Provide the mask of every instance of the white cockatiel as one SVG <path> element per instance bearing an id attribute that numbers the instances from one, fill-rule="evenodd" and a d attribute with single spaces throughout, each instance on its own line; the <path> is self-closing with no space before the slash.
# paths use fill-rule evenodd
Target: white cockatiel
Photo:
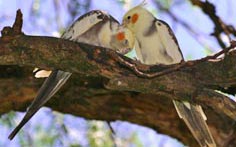
<path id="1" fill-rule="evenodd" d="M 151 13 L 144 8 L 145 3 L 143 3 L 133 8 L 126 13 L 123 18 L 123 25 L 132 31 L 134 35 L 136 40 L 135 45 L 135 50 L 138 58 L 142 63 L 151 65 L 154 64 L 166 64 L 166 65 L 178 63 L 184 60 L 176 38 L 168 24 L 161 20 L 156 19 Z M 205 121 L 206 117 L 200 105 L 191 104 L 186 101 L 181 101 L 173 100 L 174 105 L 180 118 L 183 119 L 186 124 L 195 138 L 201 146 L 207 146 L 216 147 L 215 142 L 207 125 Z"/>
<path id="2" fill-rule="evenodd" d="M 133 35 L 130 30 L 125 28 L 119 24 L 119 22 L 110 15 L 102 11 L 98 10 L 93 10 L 83 15 L 77 19 L 61 37 L 62 38 L 78 42 L 80 42 L 102 47 L 107 48 L 113 49 L 119 53 L 125 54 L 132 50 L 134 43 L 134 39 Z M 71 75 L 72 73 L 59 70 L 55 70 L 51 72 L 47 71 L 40 71 L 42 72 L 36 76 L 40 77 L 41 74 L 45 77 L 49 76 L 45 81 L 39 90 L 37 96 L 32 103 L 27 111 L 27 112 L 23 119 L 20 123 L 13 131 L 8 138 L 13 139 L 18 132 L 41 107 L 61 88 L 65 83 Z"/>

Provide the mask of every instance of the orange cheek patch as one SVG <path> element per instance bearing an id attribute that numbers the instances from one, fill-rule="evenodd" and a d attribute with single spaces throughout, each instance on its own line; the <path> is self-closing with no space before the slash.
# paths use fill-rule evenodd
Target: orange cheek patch
<path id="1" fill-rule="evenodd" d="M 138 15 L 136 12 L 132 17 L 132 20 L 131 20 L 133 24 L 137 22 L 135 21 L 137 21 L 139 16 Z"/>
<path id="2" fill-rule="evenodd" d="M 118 33 L 116 36 L 117 40 L 121 40 L 125 39 L 125 34 L 122 32 Z"/>

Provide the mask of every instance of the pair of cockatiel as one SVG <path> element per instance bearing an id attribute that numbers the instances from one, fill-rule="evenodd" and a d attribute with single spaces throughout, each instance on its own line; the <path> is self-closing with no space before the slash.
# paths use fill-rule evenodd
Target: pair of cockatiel
<path id="1" fill-rule="evenodd" d="M 155 64 L 174 64 L 182 61 L 183 57 L 176 38 L 168 24 L 163 21 L 157 19 L 148 11 L 144 7 L 143 3 L 128 11 L 124 16 L 122 25 L 110 15 L 98 10 L 89 12 L 78 18 L 62 36 L 62 38 L 78 42 L 81 42 L 113 49 L 122 54 L 126 54 L 128 52 L 134 47 L 137 55 L 137 58 L 141 63 L 150 65 Z M 174 105 L 180 118 L 182 118 L 201 147 L 202 146 L 216 146 L 213 138 L 205 121 L 206 117 L 200 105 L 192 104 L 186 101 L 181 101 L 173 100 Z M 24 125 L 65 83 L 71 75 L 71 73 L 55 69 L 45 81 L 39 91 L 37 96 L 29 108 L 24 118 L 11 134 L 10 133 L 9 139 L 13 139 L 17 133 Z"/>

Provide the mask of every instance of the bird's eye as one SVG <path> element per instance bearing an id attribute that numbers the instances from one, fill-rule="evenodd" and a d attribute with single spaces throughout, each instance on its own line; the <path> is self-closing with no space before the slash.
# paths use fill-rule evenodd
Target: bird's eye
<path id="1" fill-rule="evenodd" d="M 128 16 L 127 18 L 128 20 L 131 19 L 131 16 Z"/>

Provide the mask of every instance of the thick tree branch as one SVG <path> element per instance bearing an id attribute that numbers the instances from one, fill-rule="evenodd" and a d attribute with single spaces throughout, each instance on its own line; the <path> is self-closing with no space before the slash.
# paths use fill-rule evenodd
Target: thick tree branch
<path id="1" fill-rule="evenodd" d="M 72 77 L 65 86 L 47 105 L 55 110 L 80 116 L 90 119 L 111 120 L 124 120 L 150 127 L 161 133 L 167 134 L 176 138 L 191 146 L 197 146 L 195 141 L 184 124 L 178 117 L 171 101 L 172 99 L 183 100 L 188 100 L 193 103 L 197 103 L 202 105 L 208 117 L 208 123 L 219 146 L 221 146 L 227 138 L 228 134 L 232 135 L 232 130 L 234 130 L 233 121 L 236 117 L 236 103 L 225 96 L 214 91 L 217 89 L 235 89 L 236 81 L 236 51 L 231 51 L 226 58 L 212 61 L 201 62 L 192 66 L 185 66 L 176 71 L 160 77 L 156 77 L 151 79 L 138 76 L 129 68 L 120 63 L 120 58 L 126 62 L 134 64 L 136 68 L 143 72 L 151 73 L 179 65 L 164 66 L 162 65 L 151 66 L 143 65 L 118 54 L 111 50 L 80 43 L 76 43 L 66 40 L 49 37 L 29 36 L 19 33 L 16 35 L 8 35 L 11 28 L 7 27 L 8 31 L 4 30 L 1 32 L 5 32 L 0 39 L 0 67 L 7 73 L 0 73 L 0 80 L 0 113 L 2 114 L 12 110 L 25 110 L 34 97 L 38 88 L 42 81 L 33 79 L 30 71 L 34 67 L 38 67 L 48 69 L 59 69 L 72 72 Z M 232 144 L 236 145 L 235 138 Z"/>

